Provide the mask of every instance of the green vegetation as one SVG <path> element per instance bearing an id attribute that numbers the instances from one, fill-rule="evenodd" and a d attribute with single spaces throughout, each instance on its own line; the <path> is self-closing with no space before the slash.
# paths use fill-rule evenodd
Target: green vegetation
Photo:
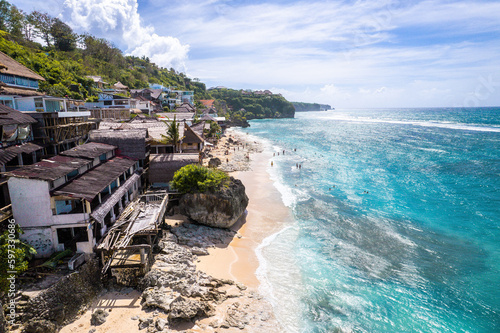
<path id="1" fill-rule="evenodd" d="M 164 143 L 169 144 L 173 144 L 175 148 L 176 151 L 177 149 L 177 145 L 181 139 L 180 136 L 179 132 L 179 128 L 180 124 L 176 121 L 176 117 L 174 115 L 174 119 L 169 123 L 165 121 L 164 123 L 168 126 L 167 129 L 166 135 L 161 135 L 164 140 Z"/>
<path id="2" fill-rule="evenodd" d="M 44 77 L 47 81 L 41 83 L 40 90 L 52 95 L 62 97 L 67 96 L 78 99 L 86 99 L 92 96 L 96 96 L 99 90 L 92 87 L 93 81 L 87 78 L 88 75 L 100 75 L 106 83 L 115 84 L 118 80 L 133 90 L 148 87 L 150 83 L 156 83 L 182 90 L 194 90 L 196 99 L 208 97 L 204 84 L 195 79 L 191 79 L 173 69 L 162 68 L 153 63 L 146 57 L 124 56 L 121 51 L 110 42 L 105 39 L 86 34 L 78 35 L 64 22 L 47 14 L 36 11 L 29 14 L 24 13 L 5 0 L 0 0 L 0 50 L 27 67 Z M 36 36 L 44 39 L 45 47 L 33 41 Z"/>
<path id="3" fill-rule="evenodd" d="M 210 121 L 210 129 L 208 130 L 204 130 L 205 134 L 205 136 L 209 138 L 214 137 L 216 137 L 218 140 L 219 138 L 219 133 L 221 133 L 221 127 L 216 123 L 218 122 Z"/>
<path id="4" fill-rule="evenodd" d="M 19 273 L 26 271 L 28 268 L 28 262 L 35 253 L 36 255 L 36 250 L 31 246 L 19 240 L 19 236 L 23 232 L 17 224 L 14 228 L 10 228 L 4 231 L 4 232 L 0 237 L 0 292 L 7 292 L 9 288 L 9 280 L 6 279 L 10 276 L 7 271 L 15 271 Z"/>
<path id="5" fill-rule="evenodd" d="M 240 126 L 248 120 L 267 118 L 293 118 L 295 111 L 293 105 L 280 95 L 257 95 L 250 93 L 243 93 L 242 91 L 230 89 L 215 89 L 210 91 L 212 97 L 226 102 L 228 106 L 232 109 L 227 116 L 236 125 Z"/>
<path id="6" fill-rule="evenodd" d="M 247 120 L 266 118 L 285 118 L 294 117 L 295 110 L 292 104 L 280 95 L 268 94 L 258 94 L 229 89 L 206 90 L 206 85 L 196 78 L 190 79 L 183 73 L 170 69 L 160 67 L 150 61 L 149 57 L 124 56 L 121 51 L 108 40 L 85 33 L 80 35 L 73 32 L 67 24 L 49 14 L 36 11 L 25 13 L 5 0 L 0 0 L 0 50 L 46 79 L 46 81 L 40 83 L 39 90 L 53 96 L 68 97 L 81 100 L 94 101 L 100 90 L 94 86 L 94 81 L 86 76 L 101 76 L 104 81 L 113 84 L 119 81 L 131 89 L 145 88 L 152 84 L 159 84 L 179 90 L 194 90 L 195 105 L 200 106 L 199 99 L 216 99 L 214 105 L 220 115 L 225 115 L 234 126 L 248 126 Z M 44 40 L 44 45 L 34 42 L 35 38 Z"/>
<path id="7" fill-rule="evenodd" d="M 172 184 L 174 187 L 182 193 L 194 193 L 210 191 L 216 191 L 226 184 L 229 179 L 228 175 L 222 171 L 217 169 L 211 169 L 198 165 L 191 164 L 183 167 L 175 172 Z"/>
<path id="8" fill-rule="evenodd" d="M 297 102 L 291 102 L 294 106 L 296 111 L 298 112 L 305 111 L 315 111 L 328 110 L 332 109 L 330 105 L 326 104 L 313 103 Z"/>

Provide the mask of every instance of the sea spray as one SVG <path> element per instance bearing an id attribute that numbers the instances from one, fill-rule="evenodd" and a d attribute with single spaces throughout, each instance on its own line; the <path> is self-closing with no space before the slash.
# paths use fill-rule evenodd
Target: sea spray
<path id="1" fill-rule="evenodd" d="M 277 316 L 290 331 L 309 332 L 355 331 L 360 332 L 455 332 L 459 331 L 488 332 L 500 330 L 500 291 L 496 287 L 500 282 L 500 249 L 497 241 L 500 237 L 500 176 L 500 108 L 484 108 L 480 109 L 419 109 L 341 110 L 333 112 L 312 112 L 296 114 L 296 119 L 254 120 L 246 131 L 268 140 L 269 155 L 286 150 L 286 154 L 273 157 L 274 165 L 267 168 L 284 201 L 293 212 L 294 224 L 269 238 L 259 248 L 259 276 L 265 293 L 272 296 Z"/>

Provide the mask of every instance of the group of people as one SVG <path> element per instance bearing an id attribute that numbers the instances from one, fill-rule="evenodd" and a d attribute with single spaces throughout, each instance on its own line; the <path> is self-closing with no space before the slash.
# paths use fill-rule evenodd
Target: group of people
<path id="1" fill-rule="evenodd" d="M 296 168 L 300 169 L 302 168 L 302 164 L 296 163 Z M 273 155 L 274 158 L 276 155 L 276 153 L 278 157 L 280 154 L 280 152 L 274 152 Z M 282 153 L 284 156 L 286 152 L 286 150 L 283 150 Z M 273 166 L 273 162 L 271 159 L 271 166 Z M 294 148 L 294 152 L 296 152 L 296 148 Z"/>

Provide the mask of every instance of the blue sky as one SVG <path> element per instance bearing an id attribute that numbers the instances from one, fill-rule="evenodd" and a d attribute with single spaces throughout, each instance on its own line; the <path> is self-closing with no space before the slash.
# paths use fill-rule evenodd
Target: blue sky
<path id="1" fill-rule="evenodd" d="M 313 1 L 241 1 L 207 0 L 186 1 L 170 0 L 59 0 L 35 1 L 17 0 L 16 5 L 27 12 L 38 9 L 60 17 L 78 32 L 86 31 L 111 40 L 127 54 L 146 55 L 162 67 L 173 67 L 205 82 L 207 87 L 220 85 L 237 89 L 266 89 L 283 94 L 288 100 L 327 103 L 339 108 L 379 107 L 483 106 L 500 105 L 500 1 Z"/>

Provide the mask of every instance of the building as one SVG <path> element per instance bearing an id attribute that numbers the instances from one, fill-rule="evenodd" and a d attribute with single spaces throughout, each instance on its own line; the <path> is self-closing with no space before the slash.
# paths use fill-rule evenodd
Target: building
<path id="1" fill-rule="evenodd" d="M 24 165 L 34 163 L 40 160 L 44 155 L 44 146 L 33 143 L 33 136 L 32 125 L 38 121 L 28 115 L 4 105 L 0 105 L 0 131 L 1 135 L 0 148 L 0 171 L 3 172 L 9 171 Z M 7 178 L 2 174 L 0 176 L 0 222 L 10 217 L 12 212 L 10 208 L 10 199 L 7 182 Z"/>
<path id="2" fill-rule="evenodd" d="M 157 110 L 161 110 L 165 99 L 164 100 L 163 89 L 158 89 L 146 88 L 144 89 L 135 89 L 131 90 L 131 97 L 137 100 L 141 101 L 137 107 L 142 110 L 146 108 L 148 115 L 156 108 Z M 144 103 L 148 101 L 151 103 Z"/>
<path id="3" fill-rule="evenodd" d="M 116 93 L 127 93 L 129 88 L 125 85 L 118 81 L 112 87 Z"/>
<path id="4" fill-rule="evenodd" d="M 136 102 L 135 108 L 149 115 L 156 109 L 154 108 L 158 108 L 158 104 L 142 96 L 136 96 L 135 98 L 134 96 L 135 104 Z"/>
<path id="5" fill-rule="evenodd" d="M 32 143 L 33 139 L 34 139 L 32 127 L 37 121 L 30 116 L 6 106 L 0 104 L 0 128 L 2 135 L 0 143 L 0 167 L 2 172 L 6 172 L 6 166 L 11 160 L 15 160 L 15 166 L 19 165 L 30 164 L 37 161 L 37 153 L 43 149 L 43 147 Z"/>
<path id="6" fill-rule="evenodd" d="M 147 159 L 149 157 L 150 147 L 147 136 L 147 129 L 135 128 L 130 128 L 126 129 L 120 128 L 114 129 L 104 129 L 92 130 L 89 135 L 89 140 L 93 142 L 109 144 L 118 147 L 118 155 L 129 157 L 137 160 L 140 162 Z M 139 166 L 144 167 L 141 162 Z"/>
<path id="7" fill-rule="evenodd" d="M 196 111 L 194 107 L 190 104 L 188 103 L 184 103 L 175 108 L 175 113 L 193 113 Z"/>
<path id="8" fill-rule="evenodd" d="M 210 108 L 214 107 L 214 104 L 215 100 L 200 100 L 200 103 L 206 108 Z"/>
<path id="9" fill-rule="evenodd" d="M 86 76 L 87 78 L 92 80 L 93 82 L 93 87 L 99 89 L 104 89 L 105 86 L 109 84 L 108 83 L 104 81 L 103 81 L 101 76 Z"/>
<path id="10" fill-rule="evenodd" d="M 180 149 L 182 153 L 199 153 L 203 150 L 204 146 L 204 140 L 202 136 L 201 136 L 189 126 L 186 124 L 184 124 L 184 128 L 183 135 L 180 142 Z"/>
<path id="11" fill-rule="evenodd" d="M 199 154 L 195 153 L 189 154 L 152 154 L 150 157 L 149 182 L 154 187 L 167 187 L 169 182 L 173 180 L 174 173 L 185 165 L 200 163 L 200 159 Z"/>
<path id="12" fill-rule="evenodd" d="M 177 122 L 184 122 L 190 124 L 191 124 L 194 119 L 195 113 L 193 112 L 184 112 L 180 113 L 174 112 L 165 112 L 163 113 L 157 113 L 156 115 L 159 120 L 167 121 L 169 122 L 174 120 L 175 118 Z"/>
<path id="13" fill-rule="evenodd" d="M 16 109 L 14 102 L 14 97 L 19 96 L 38 96 L 43 94 L 37 91 L 39 87 L 39 81 L 46 81 L 43 77 L 34 72 L 13 59 L 2 52 L 0 52 L 0 104 L 8 106 Z"/>
<path id="14" fill-rule="evenodd" d="M 135 104 L 131 98 L 118 95 L 108 92 L 103 92 L 98 94 L 98 102 L 86 102 L 85 107 L 89 109 L 108 108 L 135 108 Z"/>
<path id="15" fill-rule="evenodd" d="M 88 254 L 92 252 L 96 243 L 113 223 L 129 202 L 137 197 L 141 186 L 138 162 L 132 159 L 116 155 L 116 146 L 98 143 L 89 143 L 71 149 L 51 158 L 43 160 L 32 165 L 22 167 L 7 173 L 9 177 L 8 184 L 12 205 L 13 217 L 25 233 L 20 237 L 36 249 L 39 257 L 48 257 L 54 252 L 70 248 L 74 251 Z"/>

